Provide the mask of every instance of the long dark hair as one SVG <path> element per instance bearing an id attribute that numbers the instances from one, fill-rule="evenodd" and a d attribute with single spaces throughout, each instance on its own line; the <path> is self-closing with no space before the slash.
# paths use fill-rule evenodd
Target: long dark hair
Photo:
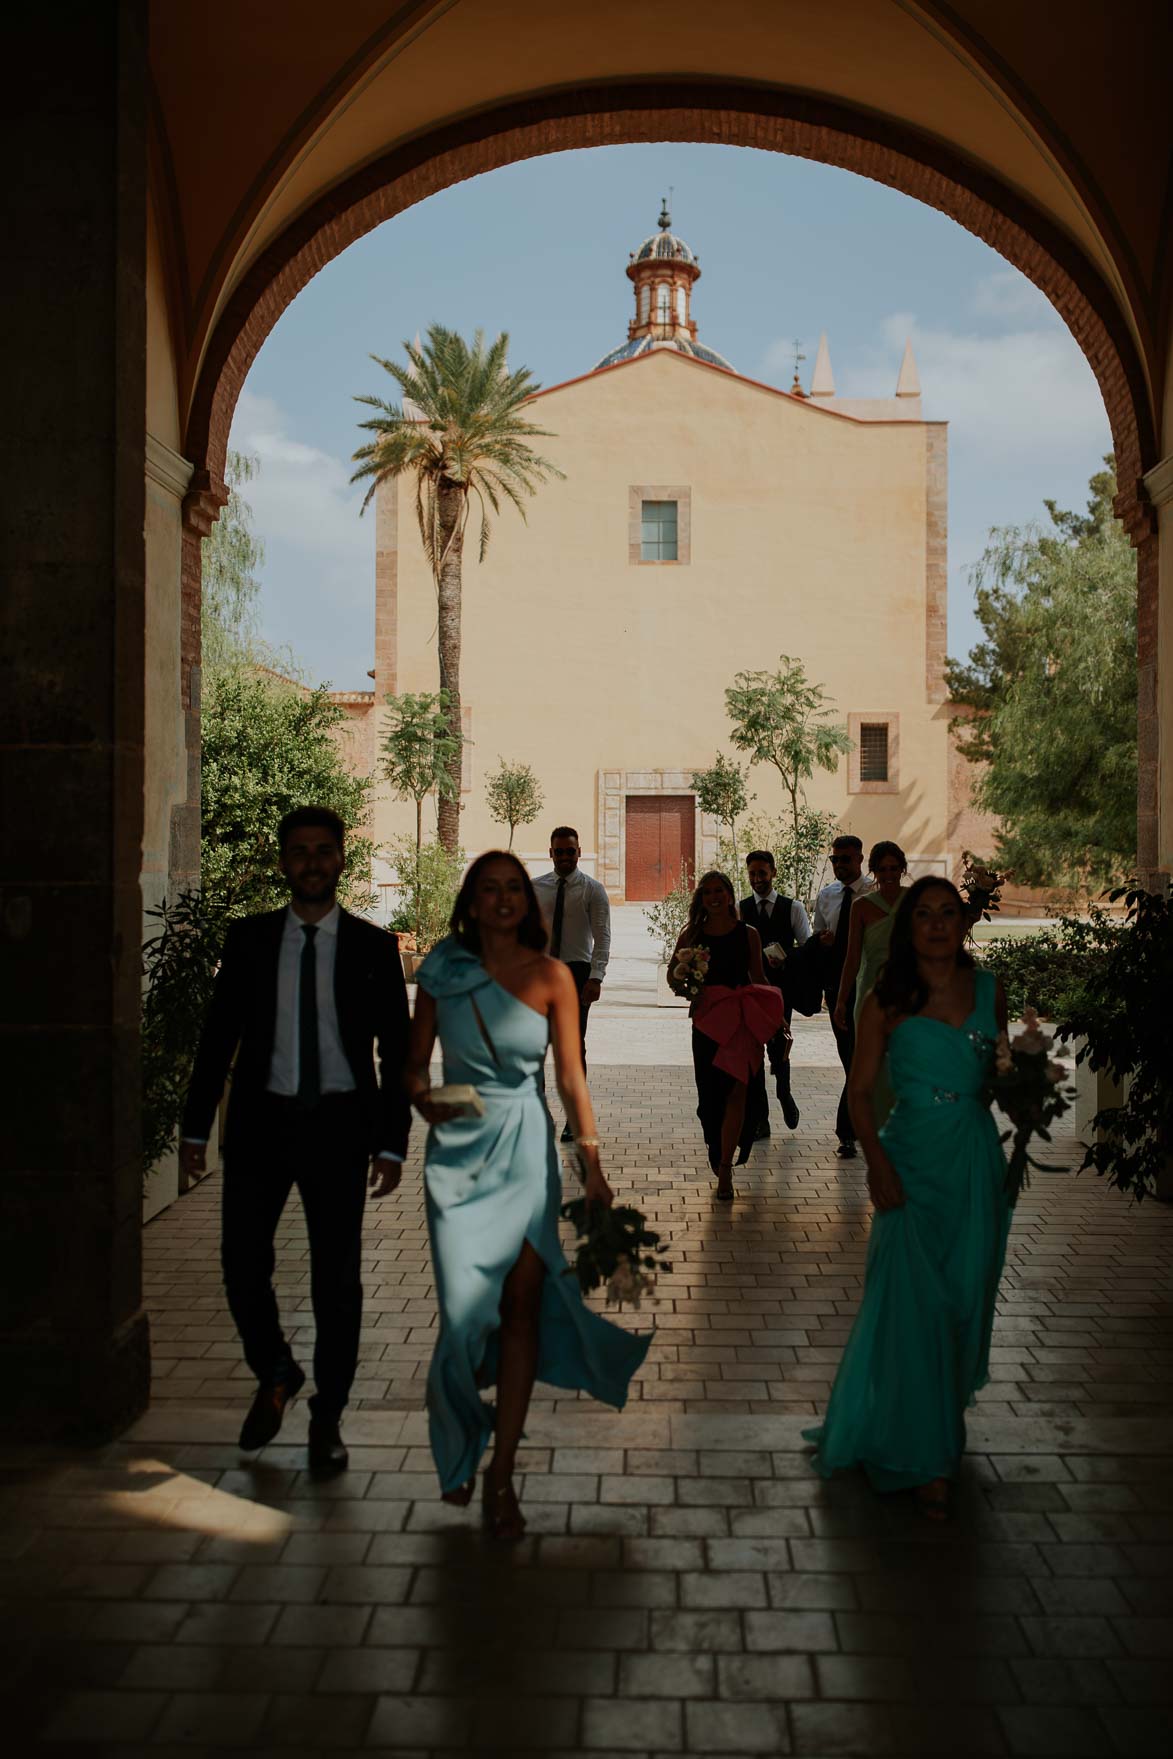
<path id="1" fill-rule="evenodd" d="M 449 924 L 452 935 L 465 948 L 479 958 L 481 951 L 481 941 L 477 923 L 471 912 L 480 875 L 487 864 L 494 861 L 506 861 L 512 863 L 522 878 L 527 909 L 526 914 L 518 928 L 519 944 L 537 951 L 544 951 L 548 938 L 534 886 L 524 865 L 516 855 L 508 851 L 490 850 L 477 857 L 468 868 L 455 901 Z"/>
<path id="2" fill-rule="evenodd" d="M 713 880 L 721 881 L 728 894 L 731 913 L 736 919 L 738 913 L 736 895 L 732 884 L 727 875 L 718 870 L 710 870 L 701 877 L 697 884 L 689 910 L 687 929 L 690 941 L 694 943 L 698 934 L 703 931 L 706 913 L 703 898 L 703 892 L 706 885 Z"/>
<path id="3" fill-rule="evenodd" d="M 887 960 L 881 969 L 873 991 L 884 1010 L 893 1014 L 910 1015 L 919 1013 L 928 999 L 928 988 L 920 973 L 913 941 L 913 918 L 919 899 L 930 889 L 943 889 L 954 898 L 964 921 L 965 904 L 958 890 L 947 878 L 927 874 L 918 879 L 906 892 L 894 914 Z M 964 969 L 973 967 L 974 959 L 962 945 L 957 954 L 957 966 Z"/>

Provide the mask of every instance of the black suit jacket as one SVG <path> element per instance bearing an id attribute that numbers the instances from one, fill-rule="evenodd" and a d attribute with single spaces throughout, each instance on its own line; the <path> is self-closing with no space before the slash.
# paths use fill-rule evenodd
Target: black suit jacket
<path id="1" fill-rule="evenodd" d="M 766 980 L 782 991 L 787 1021 L 795 1009 L 806 1016 L 818 1013 L 821 1007 L 820 975 L 817 938 L 812 936 L 802 947 L 796 946 L 791 917 L 792 900 L 779 894 L 772 909 L 768 930 L 763 930 L 759 920 L 756 893 L 739 901 L 740 918 L 758 929 L 763 943 L 763 970 Z M 764 957 L 764 947 L 776 940 L 787 953 L 786 962 L 779 968 Z"/>
<path id="2" fill-rule="evenodd" d="M 236 1057 L 229 1097 L 228 1126 L 229 1135 L 265 1092 L 275 1037 L 278 957 L 286 920 L 285 908 L 236 921 L 230 926 L 192 1074 L 182 1121 L 182 1135 L 207 1140 L 232 1060 Z M 334 997 L 342 1043 L 365 1113 L 370 1149 L 406 1153 L 411 1110 L 402 1083 L 410 1023 L 405 981 L 395 936 L 342 910 L 340 914 L 334 976 Z M 373 1054 L 377 1042 L 381 1079 L 376 1079 Z"/>

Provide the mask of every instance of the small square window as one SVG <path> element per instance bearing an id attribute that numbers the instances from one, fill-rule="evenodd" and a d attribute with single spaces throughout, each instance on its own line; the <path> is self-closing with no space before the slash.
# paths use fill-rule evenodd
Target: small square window
<path id="1" fill-rule="evenodd" d="M 678 531 L 677 502 L 673 500 L 644 500 L 641 504 L 641 560 L 647 562 L 677 561 L 678 557 Z"/>
<path id="2" fill-rule="evenodd" d="M 860 726 L 859 743 L 859 782 L 887 782 L 889 778 L 889 730 L 886 722 L 875 723 L 865 722 Z"/>

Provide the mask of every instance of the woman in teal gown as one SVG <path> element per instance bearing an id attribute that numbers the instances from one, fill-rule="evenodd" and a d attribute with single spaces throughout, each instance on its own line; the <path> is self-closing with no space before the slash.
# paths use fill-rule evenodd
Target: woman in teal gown
<path id="1" fill-rule="evenodd" d="M 868 1164 L 868 1185 L 875 1210 L 868 1250 L 863 1300 L 843 1355 L 822 1427 L 805 1433 L 817 1446 L 817 1465 L 822 1474 L 861 1465 L 877 1490 L 915 1489 L 927 1515 L 940 1519 L 947 1513 L 949 1483 L 956 1477 L 965 1443 L 965 1410 L 988 1377 L 990 1339 L 1011 1214 L 1000 1134 L 981 1095 L 998 1033 L 1006 1026 L 1006 1006 L 999 982 L 964 952 L 965 906 L 952 884 L 929 875 L 910 887 L 893 930 L 887 966 L 862 1010 L 849 1082 L 851 1115 Z M 895 1102 L 887 1123 L 877 1131 L 872 1097 L 874 1081 L 886 1053 Z"/>
<path id="2" fill-rule="evenodd" d="M 440 1315 L 439 1333 L 428 1377 L 427 1398 L 431 1446 L 445 1500 L 469 1502 L 479 1461 L 491 1438 L 495 1448 L 484 1478 L 485 1520 L 496 1538 L 520 1539 L 525 1524 L 511 1483 L 515 1459 L 535 1377 L 560 1388 L 584 1390 L 620 1409 L 651 1340 L 622 1330 L 586 1307 L 559 1244 L 558 1219 L 563 1198 L 559 1157 L 543 1085 L 544 1056 L 552 1039 L 558 1088 L 586 1170 L 587 1201 L 610 1205 L 613 1196 L 602 1171 L 582 1059 L 577 994 L 568 967 L 544 954 L 546 935 L 532 883 L 516 856 L 491 852 L 472 863 L 454 907 L 450 934 L 434 948 L 422 965 L 405 1081 L 414 1104 L 431 1125 L 425 1157 L 426 1208 Z M 462 1116 L 430 1099 L 429 1060 L 438 1035 L 446 1084 L 474 1085 L 484 1106 L 483 1116 Z M 481 1399 L 481 1389 L 496 1385 L 496 1411 Z"/>
<path id="3" fill-rule="evenodd" d="M 892 841 L 881 841 L 872 846 L 867 866 L 876 883 L 872 889 L 859 895 L 852 906 L 846 955 L 833 1020 L 841 1032 L 847 1030 L 849 1013 L 857 1035 L 864 1004 L 886 962 L 896 913 L 907 894 L 902 882 L 908 866 L 902 849 Z M 888 1117 L 893 1098 L 885 1063 L 881 1061 L 872 1095 L 876 1126 L 880 1129 Z"/>

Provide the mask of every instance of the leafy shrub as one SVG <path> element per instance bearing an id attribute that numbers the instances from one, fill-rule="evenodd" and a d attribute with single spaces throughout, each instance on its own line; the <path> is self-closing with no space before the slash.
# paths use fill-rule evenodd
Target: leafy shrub
<path id="1" fill-rule="evenodd" d="M 142 1121 L 144 1174 L 150 1172 L 173 1145 L 231 914 L 228 906 L 210 905 L 199 891 L 184 891 L 175 901 L 147 914 L 161 925 L 159 933 L 146 940 L 143 951 L 145 983 L 142 1006 Z"/>
<path id="2" fill-rule="evenodd" d="M 648 933 L 661 944 L 661 962 L 667 962 L 686 923 L 695 888 L 692 876 L 683 861 L 678 878 L 671 891 L 659 902 L 648 906 L 646 912 Z"/>
<path id="3" fill-rule="evenodd" d="M 391 842 L 390 851 L 400 889 L 399 902 L 390 924 L 392 931 L 408 931 L 415 935 L 419 953 L 426 953 L 447 933 L 452 910 L 466 863 L 462 850 L 450 855 L 438 841 L 427 842 L 417 851 L 414 837 L 401 837 Z"/>
<path id="4" fill-rule="evenodd" d="M 1011 1015 L 1020 1015 L 1025 1007 L 1032 1006 L 1044 1017 L 1064 1023 L 1073 1008 L 1077 1007 L 1088 984 L 1101 979 L 1110 955 L 1127 931 L 1122 923 L 1102 909 L 1093 908 L 1087 918 L 1062 917 L 1035 933 L 993 938 L 977 948 L 984 965 L 1003 981 Z"/>

